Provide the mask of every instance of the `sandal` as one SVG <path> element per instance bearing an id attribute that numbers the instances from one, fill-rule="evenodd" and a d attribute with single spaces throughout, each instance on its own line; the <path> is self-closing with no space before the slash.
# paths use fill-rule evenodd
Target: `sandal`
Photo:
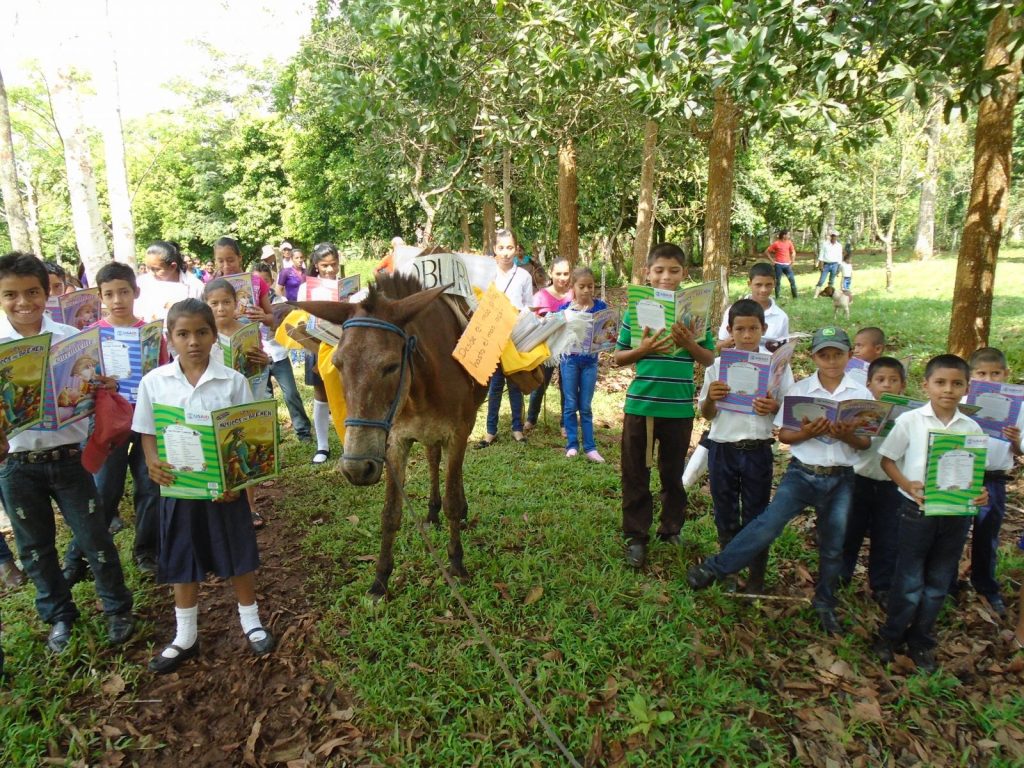
<path id="1" fill-rule="evenodd" d="M 254 530 L 259 530 L 265 527 L 266 522 L 262 515 L 258 511 L 254 510 L 252 512 L 252 522 Z"/>
<path id="2" fill-rule="evenodd" d="M 327 462 L 330 457 L 330 453 L 329 450 L 318 449 L 313 456 L 311 462 L 314 465 L 319 465 Z"/>

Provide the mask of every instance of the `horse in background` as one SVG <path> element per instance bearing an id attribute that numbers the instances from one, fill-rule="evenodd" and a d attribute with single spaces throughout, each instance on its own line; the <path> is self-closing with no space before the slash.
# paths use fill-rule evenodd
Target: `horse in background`
<path id="1" fill-rule="evenodd" d="M 465 326 L 449 303 L 441 299 L 442 287 L 424 291 L 416 275 L 378 273 L 366 299 L 356 304 L 333 302 L 298 302 L 293 305 L 330 322 L 340 324 L 345 329 L 332 361 L 343 377 L 347 410 L 344 450 L 340 463 L 343 475 L 354 485 L 365 486 L 377 484 L 387 463 L 386 497 L 382 514 L 382 539 L 375 577 L 368 593 L 377 600 L 384 596 L 393 567 L 393 544 L 401 522 L 408 455 L 414 441 L 426 446 L 430 473 L 429 521 L 439 523 L 438 511 L 443 508 L 449 526 L 448 559 L 451 574 L 465 579 L 460 525 L 468 512 L 463 475 L 463 464 L 469 436 L 486 392 L 451 355 Z M 442 450 L 447 456 L 444 496 L 440 494 L 439 479 Z"/>

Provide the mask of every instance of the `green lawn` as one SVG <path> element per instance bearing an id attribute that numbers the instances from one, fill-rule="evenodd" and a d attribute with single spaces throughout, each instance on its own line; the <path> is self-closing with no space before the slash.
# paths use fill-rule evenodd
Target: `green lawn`
<path id="1" fill-rule="evenodd" d="M 565 459 L 552 399 L 538 430 L 525 447 L 510 441 L 506 406 L 498 446 L 468 453 L 465 471 L 471 523 L 463 538 L 471 579 L 462 586 L 464 596 L 519 681 L 579 760 L 589 765 L 882 765 L 1021 765 L 1022 659 L 1008 661 L 999 629 L 978 616 L 977 603 L 947 613 L 942 623 L 943 671 L 931 679 L 881 670 L 867 648 L 880 614 L 855 585 L 842 600 L 841 615 L 856 629 L 840 642 L 821 638 L 809 606 L 798 600 L 748 602 L 713 588 L 696 596 L 684 585 L 685 566 L 716 548 L 706 493 L 693 492 L 683 553 L 653 544 L 648 567 L 640 574 L 625 568 L 621 555 L 618 433 L 627 373 L 613 370 L 603 376 L 594 405 L 599 445 L 608 465 Z M 307 449 L 286 443 L 286 493 L 277 512 L 305 531 L 304 551 L 329 556 L 335 566 L 311 572 L 309 584 L 322 608 L 321 633 L 336 658 L 321 671 L 356 696 L 355 724 L 375 738 L 366 755 L 373 764 L 412 766 L 560 766 L 566 764 L 497 669 L 428 554 L 417 525 L 427 512 L 424 452 L 414 451 L 408 489 L 413 505 L 398 539 L 390 599 L 372 608 L 365 599 L 378 546 L 383 487 L 353 489 L 339 474 L 307 465 Z M 43 651 L 28 589 L 4 598 L 5 637 L 15 692 L 0 694 L 0 766 L 28 765 L 53 741 L 58 753 L 95 762 L 105 748 L 99 736 L 77 745 L 68 727 L 89 724 L 93 713 L 69 709 L 69 693 L 95 691 L 115 672 L 130 680 L 145 673 L 81 638 L 103 637 L 98 618 L 93 632 L 81 633 L 70 655 L 55 662 Z M 857 258 L 851 328 L 878 324 L 888 332 L 898 356 L 914 355 L 916 376 L 927 356 L 943 351 L 955 263 L 951 258 L 897 265 L 895 290 L 887 294 L 878 256 Z M 1019 335 L 1024 324 L 1024 251 L 1003 252 L 998 270 L 993 343 L 1003 345 L 1023 373 Z M 809 595 L 816 559 L 806 518 L 788 529 L 774 547 L 769 579 L 777 596 Z M 814 278 L 805 272 L 799 277 L 802 299 L 783 302 L 795 330 L 808 330 L 832 320 L 831 301 L 809 299 Z M 1024 560 L 1005 536 L 1001 569 L 1005 581 L 1020 582 Z M 164 591 L 148 588 L 141 600 L 167 602 Z M 430 529 L 431 541 L 443 553 L 446 533 Z M 1006 527 L 1020 530 L 1022 520 L 1014 510 Z M 483 433 L 483 409 L 474 436 Z"/>

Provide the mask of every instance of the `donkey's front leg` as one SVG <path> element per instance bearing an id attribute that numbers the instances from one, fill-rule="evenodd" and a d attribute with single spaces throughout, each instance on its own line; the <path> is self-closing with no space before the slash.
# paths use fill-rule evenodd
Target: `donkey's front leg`
<path id="1" fill-rule="evenodd" d="M 393 548 L 395 539 L 401 523 L 403 504 L 402 491 L 404 487 L 408 455 L 410 443 L 400 442 L 387 448 L 388 459 L 385 502 L 382 514 L 381 537 L 381 546 L 376 568 L 375 579 L 368 593 L 376 602 L 386 595 L 389 578 L 393 570 Z"/>
<path id="2" fill-rule="evenodd" d="M 463 485 L 463 464 L 466 448 L 466 440 L 456 437 L 449 446 L 444 499 L 444 509 L 449 525 L 450 536 L 448 545 L 449 567 L 451 575 L 464 579 L 468 578 L 469 574 L 463 563 L 463 550 L 461 540 L 461 530 L 466 509 L 466 502 Z"/>
<path id="3" fill-rule="evenodd" d="M 441 459 L 442 450 L 440 442 L 427 447 L 427 454 L 430 482 L 430 497 L 428 505 L 428 511 L 427 522 L 436 525 L 440 525 L 439 514 L 442 508 L 442 501 L 439 486 L 439 467 Z"/>

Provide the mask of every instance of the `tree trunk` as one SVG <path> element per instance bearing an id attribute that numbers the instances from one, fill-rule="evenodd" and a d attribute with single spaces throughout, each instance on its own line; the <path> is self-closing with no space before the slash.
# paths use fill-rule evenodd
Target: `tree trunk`
<path id="1" fill-rule="evenodd" d="M 55 121 L 63 143 L 69 195 L 72 209 L 72 219 L 79 256 L 84 265 L 90 284 L 94 284 L 95 274 L 108 260 L 109 256 L 99 206 L 92 162 L 89 150 L 87 132 L 80 106 L 69 72 L 62 69 L 57 72 L 52 84 L 51 94 Z"/>
<path id="2" fill-rule="evenodd" d="M 469 216 L 467 210 L 462 210 L 460 217 L 460 228 L 463 236 L 462 251 L 467 253 L 472 250 L 472 242 L 469 221 Z"/>
<path id="3" fill-rule="evenodd" d="M 925 136 L 927 145 L 925 166 L 920 195 L 916 240 L 913 256 L 918 260 L 928 260 L 932 258 L 934 251 L 935 219 L 935 205 L 938 183 L 938 159 L 943 107 L 941 98 L 931 109 L 927 117 Z"/>
<path id="4" fill-rule="evenodd" d="M 574 146 L 570 138 L 560 147 L 558 153 L 558 199 L 559 215 L 558 248 L 559 257 L 569 260 L 570 267 L 575 267 L 578 261 L 579 251 L 577 182 L 576 161 Z"/>
<path id="5" fill-rule="evenodd" d="M 513 226 L 511 191 L 512 178 L 511 177 L 511 151 L 507 146 L 503 151 L 502 169 L 503 173 L 502 183 L 503 201 L 503 226 L 505 229 L 512 230 Z"/>
<path id="6" fill-rule="evenodd" d="M 100 98 L 100 126 L 102 131 L 105 155 L 108 198 L 110 208 L 113 249 L 115 261 L 135 266 L 136 260 L 135 233 L 131 209 L 131 201 L 126 168 L 123 128 L 120 104 L 118 73 L 113 37 L 110 32 L 109 0 L 106 6 L 109 63 L 99 66 L 100 71 L 97 81 L 97 94 Z"/>
<path id="7" fill-rule="evenodd" d="M 496 222 L 496 209 L 494 198 L 497 192 L 497 184 L 493 166 L 488 159 L 483 158 L 483 180 L 485 196 L 482 212 L 483 221 L 482 244 L 483 252 L 493 254 L 495 244 Z"/>
<path id="8" fill-rule="evenodd" d="M 645 127 L 640 184 L 636 224 L 636 235 L 633 246 L 632 282 L 638 284 L 643 282 L 646 272 L 647 257 L 651 247 L 651 239 L 654 215 L 655 170 L 657 143 L 659 124 L 653 120 L 648 120 Z"/>
<path id="9" fill-rule="evenodd" d="M 995 268 L 1008 206 L 1013 140 L 1014 113 L 1021 75 L 1021 61 L 1012 57 L 1008 47 L 1011 21 L 1008 11 L 1004 7 L 993 20 L 986 39 L 985 68 L 1006 67 L 1000 78 L 999 92 L 984 98 L 979 104 L 975 143 L 974 166 L 970 200 L 959 253 L 947 347 L 950 352 L 965 358 L 989 341 Z"/>
<path id="10" fill-rule="evenodd" d="M 711 136 L 708 154 L 708 175 L 704 229 L 703 268 L 704 281 L 719 280 L 723 273 L 727 279 L 731 253 L 731 217 L 738 118 L 738 112 L 730 94 L 722 88 L 716 90 Z M 719 285 L 719 293 L 715 298 L 713 306 L 718 307 L 723 296 L 728 295 L 728 284 Z M 717 327 L 720 317 L 715 317 L 713 327 Z"/>
<path id="11" fill-rule="evenodd" d="M 12 248 L 18 251 L 28 251 L 31 247 L 28 225 L 19 189 L 7 95 L 2 76 L 0 72 L 0 196 L 3 200 Z"/>
<path id="12" fill-rule="evenodd" d="M 26 218 L 31 246 L 31 252 L 40 258 L 44 258 L 39 221 L 39 205 L 32 177 L 32 169 L 28 163 L 19 160 L 17 164 L 19 168 L 19 177 L 24 182 L 26 193 Z"/>

